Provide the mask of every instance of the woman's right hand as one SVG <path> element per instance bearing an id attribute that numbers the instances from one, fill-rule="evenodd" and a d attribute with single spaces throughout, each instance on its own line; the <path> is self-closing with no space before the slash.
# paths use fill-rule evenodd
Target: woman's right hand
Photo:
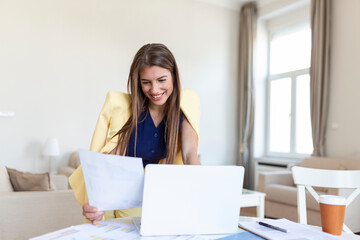
<path id="1" fill-rule="evenodd" d="M 83 210 L 83 214 L 86 218 L 92 222 L 92 224 L 97 224 L 97 220 L 98 221 L 102 220 L 102 218 L 105 213 L 104 211 L 98 211 L 97 207 L 91 206 L 87 203 L 85 204 L 84 204 L 82 208 Z"/>

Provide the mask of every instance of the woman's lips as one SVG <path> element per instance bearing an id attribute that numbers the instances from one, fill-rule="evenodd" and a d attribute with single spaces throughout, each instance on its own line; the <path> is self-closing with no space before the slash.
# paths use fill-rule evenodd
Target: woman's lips
<path id="1" fill-rule="evenodd" d="M 157 101 L 161 100 L 165 92 L 160 94 L 154 95 L 150 94 L 150 95 L 152 99 L 152 100 Z"/>

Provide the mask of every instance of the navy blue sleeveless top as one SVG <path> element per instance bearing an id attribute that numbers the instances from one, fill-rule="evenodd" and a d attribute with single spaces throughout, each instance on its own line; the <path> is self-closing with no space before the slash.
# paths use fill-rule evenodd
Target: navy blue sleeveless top
<path id="1" fill-rule="evenodd" d="M 167 152 L 165 138 L 165 116 L 157 128 L 152 119 L 150 112 L 147 110 L 140 114 L 137 126 L 137 133 L 136 156 L 134 151 L 135 137 L 135 128 L 130 137 L 128 147 L 128 156 L 134 156 L 142 158 L 144 167 L 149 163 L 156 164 L 162 159 L 166 157 Z M 180 112 L 180 122 L 179 129 L 182 122 L 183 118 L 182 112 Z"/>

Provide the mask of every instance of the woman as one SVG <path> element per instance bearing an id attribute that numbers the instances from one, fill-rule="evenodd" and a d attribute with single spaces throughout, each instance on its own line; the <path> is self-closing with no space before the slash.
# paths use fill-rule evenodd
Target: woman
<path id="1" fill-rule="evenodd" d="M 147 44 L 140 49 L 135 56 L 131 66 L 128 81 L 128 94 L 111 91 L 107 94 L 106 100 L 99 117 L 91 144 L 90 150 L 103 153 L 141 157 L 145 166 L 150 163 L 183 164 L 200 164 L 197 152 L 198 144 L 199 114 L 200 110 L 198 96 L 191 90 L 181 90 L 179 75 L 175 59 L 167 47 L 161 44 Z M 133 216 L 140 215 L 140 209 L 130 209 L 105 212 L 97 211 L 96 206 L 89 206 L 81 166 L 71 176 L 69 180 L 76 198 L 83 207 L 83 215 L 89 220 L 94 223 L 103 218 L 105 213 L 105 219 L 117 217 Z"/>

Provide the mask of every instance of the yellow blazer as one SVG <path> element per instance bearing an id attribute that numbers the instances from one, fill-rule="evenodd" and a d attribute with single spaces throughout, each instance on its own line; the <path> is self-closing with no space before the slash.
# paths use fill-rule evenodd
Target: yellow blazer
<path id="1" fill-rule="evenodd" d="M 129 94 L 113 91 L 109 91 L 106 97 L 106 99 L 98 119 L 91 143 L 90 150 L 92 151 L 109 154 L 118 144 L 118 137 L 113 137 L 123 126 L 129 118 L 131 114 L 131 100 Z M 192 89 L 186 89 L 181 91 L 180 103 L 180 107 L 183 113 L 199 137 L 200 107 L 200 103 L 198 95 Z M 74 192 L 76 200 L 83 206 L 88 201 L 83 174 L 81 166 L 79 166 L 69 178 L 69 182 Z M 140 215 L 140 209 L 135 209 L 116 210 L 116 212 L 110 211 L 105 214 L 105 219 L 116 217 L 136 216 Z M 174 164 L 183 164 L 181 147 L 177 154 Z"/>

